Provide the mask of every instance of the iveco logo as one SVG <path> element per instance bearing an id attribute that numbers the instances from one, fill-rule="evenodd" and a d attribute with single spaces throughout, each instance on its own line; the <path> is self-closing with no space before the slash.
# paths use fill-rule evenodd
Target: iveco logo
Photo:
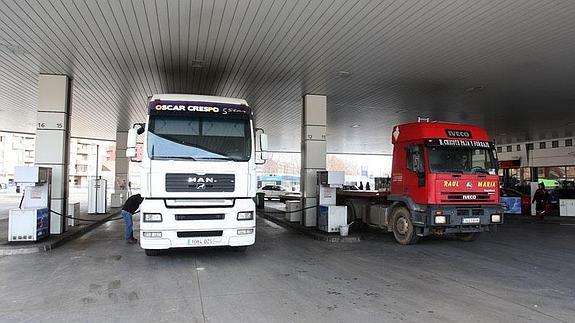
<path id="1" fill-rule="evenodd" d="M 448 137 L 453 138 L 460 138 L 471 139 L 472 137 L 471 132 L 463 130 L 456 130 L 446 129 L 446 133 Z"/>
<path id="2" fill-rule="evenodd" d="M 473 186 L 472 182 L 467 182 L 466 185 L 467 190 L 468 189 L 472 189 L 473 187 Z"/>
<path id="3" fill-rule="evenodd" d="M 187 180 L 188 183 L 212 183 L 214 182 L 214 178 L 208 177 L 189 177 Z"/>
<path id="4" fill-rule="evenodd" d="M 477 198 L 477 196 L 475 195 L 463 195 L 463 200 L 476 200 Z"/>

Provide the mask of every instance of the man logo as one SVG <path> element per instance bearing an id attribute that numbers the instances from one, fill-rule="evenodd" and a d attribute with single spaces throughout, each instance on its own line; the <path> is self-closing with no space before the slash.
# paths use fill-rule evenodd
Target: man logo
<path id="1" fill-rule="evenodd" d="M 472 182 L 467 182 L 466 185 L 467 190 L 468 189 L 472 189 L 473 187 L 473 186 Z"/>
<path id="2" fill-rule="evenodd" d="M 201 190 L 205 190 L 206 186 L 206 184 L 204 183 L 199 183 L 201 184 L 197 184 L 196 189 Z"/>
<path id="3" fill-rule="evenodd" d="M 189 177 L 187 180 L 188 183 L 212 183 L 217 182 L 211 177 Z"/>

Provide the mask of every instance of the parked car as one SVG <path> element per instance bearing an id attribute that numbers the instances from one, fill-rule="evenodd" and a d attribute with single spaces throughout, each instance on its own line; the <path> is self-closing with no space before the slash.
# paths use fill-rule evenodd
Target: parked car
<path id="1" fill-rule="evenodd" d="M 263 192 L 265 195 L 265 199 L 269 200 L 274 199 L 279 199 L 281 194 L 282 195 L 287 192 L 286 188 L 280 185 L 267 185 L 262 187 L 259 191 L 259 192 Z"/>
<path id="2" fill-rule="evenodd" d="M 530 214 L 531 206 L 531 200 L 530 196 L 522 193 L 514 189 L 508 188 L 500 188 L 500 202 L 502 206 L 504 213 L 511 214 Z"/>

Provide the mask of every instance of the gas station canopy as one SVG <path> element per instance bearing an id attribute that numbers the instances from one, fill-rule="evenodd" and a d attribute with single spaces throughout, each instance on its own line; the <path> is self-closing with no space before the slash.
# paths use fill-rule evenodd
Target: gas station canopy
<path id="1" fill-rule="evenodd" d="M 146 97 L 155 93 L 189 93 L 228 96 L 246 99 L 255 111 L 257 125 L 268 130 L 271 148 L 277 151 L 300 151 L 299 127 L 301 120 L 301 96 L 306 93 L 328 95 L 328 152 L 390 153 L 391 125 L 414 120 L 419 114 L 436 120 L 470 123 L 485 127 L 500 143 L 571 136 L 574 123 L 565 117 L 572 114 L 575 80 L 575 2 L 571 1 L 323 1 L 87 1 L 58 0 L 54 1 L 3 1 L 0 5 L 0 129 L 34 133 L 37 104 L 37 83 L 39 73 L 66 74 L 73 78 L 72 117 L 72 136 L 114 140 L 115 129 L 125 129 L 135 122 L 144 121 Z"/>

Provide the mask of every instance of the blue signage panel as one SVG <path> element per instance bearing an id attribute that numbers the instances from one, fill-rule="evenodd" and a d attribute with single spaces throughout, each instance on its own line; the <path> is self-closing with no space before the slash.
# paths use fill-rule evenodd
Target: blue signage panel
<path id="1" fill-rule="evenodd" d="M 500 203 L 503 209 L 504 213 L 511 214 L 522 214 L 521 207 L 521 198 L 519 197 L 501 197 L 500 199 Z"/>
<path id="2" fill-rule="evenodd" d="M 49 223 L 50 219 L 49 212 L 48 208 L 42 208 L 44 209 L 39 209 L 36 211 L 37 221 L 37 240 L 39 240 L 48 236 L 49 234 Z"/>

